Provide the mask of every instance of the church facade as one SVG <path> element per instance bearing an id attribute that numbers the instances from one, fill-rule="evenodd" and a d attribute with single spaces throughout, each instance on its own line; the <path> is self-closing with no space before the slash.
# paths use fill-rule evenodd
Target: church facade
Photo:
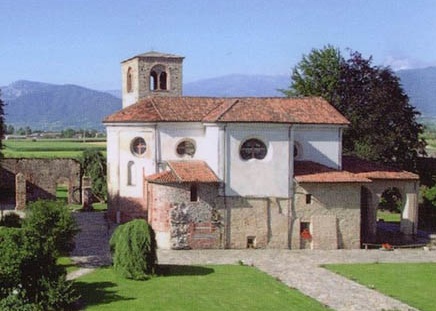
<path id="1" fill-rule="evenodd" d="M 411 173 L 384 168 L 361 160 L 342 156 L 342 132 L 349 124 L 348 120 L 322 98 L 227 98 L 182 96 L 182 69 L 183 57 L 155 52 L 147 52 L 122 62 L 123 109 L 107 117 L 104 121 L 107 131 L 109 216 L 121 222 L 136 218 L 146 218 L 154 229 L 159 247 L 177 249 L 200 248 L 305 248 L 320 249 L 359 248 L 363 240 L 372 240 L 376 233 L 376 207 L 384 190 L 388 187 L 394 186 L 401 191 L 404 203 L 402 229 L 404 233 L 413 235 L 417 228 L 417 176 Z"/>

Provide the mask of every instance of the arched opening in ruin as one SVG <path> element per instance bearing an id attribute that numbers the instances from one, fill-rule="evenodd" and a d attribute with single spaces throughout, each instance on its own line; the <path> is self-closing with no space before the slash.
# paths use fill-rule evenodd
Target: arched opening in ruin
<path id="1" fill-rule="evenodd" d="M 401 192 L 398 188 L 394 187 L 390 187 L 385 190 L 384 191 L 381 196 L 379 203 L 377 207 L 377 221 L 401 222 L 401 214 L 404 208 L 403 198 L 402 197 Z"/>
<path id="2" fill-rule="evenodd" d="M 71 191 L 71 187 L 70 182 L 66 177 L 61 177 L 57 179 L 56 184 L 56 199 L 64 202 L 69 205 L 69 199 Z"/>
<path id="3" fill-rule="evenodd" d="M 389 187 L 382 192 L 377 206 L 377 212 L 376 239 L 378 243 L 388 243 L 394 245 L 402 244 L 402 239 L 401 226 L 402 212 L 404 209 L 404 203 L 403 196 L 400 189 L 395 187 Z"/>

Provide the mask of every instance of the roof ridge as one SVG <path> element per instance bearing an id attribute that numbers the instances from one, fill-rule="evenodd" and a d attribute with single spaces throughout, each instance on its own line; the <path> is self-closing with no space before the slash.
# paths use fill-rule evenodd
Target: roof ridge
<path id="1" fill-rule="evenodd" d="M 154 101 L 154 98 L 150 98 L 151 103 L 153 107 L 159 116 L 162 121 L 163 119 L 163 117 L 161 113 L 157 107 L 157 106 Z"/>
<path id="2" fill-rule="evenodd" d="M 229 98 L 230 101 L 233 101 L 230 105 L 223 110 L 217 117 L 215 117 L 213 121 L 217 121 L 229 111 L 234 105 L 240 101 L 240 99 L 238 98 Z M 226 104 L 227 102 L 227 100 L 224 100 L 222 104 L 220 104 L 217 108 L 222 106 Z M 214 109 L 212 111 L 208 113 L 204 118 L 203 116 L 203 120 L 206 119 L 206 118 Z"/>
<path id="3" fill-rule="evenodd" d="M 181 182 L 183 181 L 181 177 L 178 175 L 176 171 L 171 164 L 171 161 L 167 161 L 167 163 L 170 168 L 171 172 L 175 175 L 177 180 L 179 181 L 177 182 Z"/>

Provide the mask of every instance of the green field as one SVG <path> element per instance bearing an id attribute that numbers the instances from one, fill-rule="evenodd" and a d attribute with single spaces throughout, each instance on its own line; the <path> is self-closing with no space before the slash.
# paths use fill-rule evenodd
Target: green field
<path id="1" fill-rule="evenodd" d="M 82 296 L 86 309 L 90 311 L 101 310 L 155 310 L 175 311 L 206 310 L 210 311 L 237 310 L 286 310 L 290 311 L 297 310 L 328 310 L 321 304 L 295 290 L 291 289 L 268 275 L 252 267 L 235 265 L 218 265 L 216 266 L 162 266 L 161 276 L 145 281 L 126 280 L 116 275 L 111 268 L 101 268 L 76 280 L 75 285 Z"/>
<path id="2" fill-rule="evenodd" d="M 2 151 L 4 157 L 17 158 L 75 158 L 77 159 L 81 157 L 83 151 L 89 149 L 97 149 L 105 153 L 106 151 L 106 142 L 103 138 L 102 140 L 95 139 L 84 142 L 82 140 L 52 139 L 29 140 L 7 140 L 3 141 L 4 147 Z"/>
<path id="3" fill-rule="evenodd" d="M 392 297 L 418 309 L 425 311 L 436 310 L 434 297 L 436 286 L 436 263 L 407 263 L 379 264 L 374 264 L 326 265 L 326 268 L 370 288 Z"/>

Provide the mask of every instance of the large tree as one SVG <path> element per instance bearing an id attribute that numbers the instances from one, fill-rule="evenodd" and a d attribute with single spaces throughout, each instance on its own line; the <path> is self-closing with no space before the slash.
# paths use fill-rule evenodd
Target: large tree
<path id="1" fill-rule="evenodd" d="M 351 51 L 349 59 L 345 59 L 337 48 L 329 45 L 321 49 L 313 49 L 310 54 L 304 56 L 300 62 L 292 71 L 290 89 L 282 91 L 288 96 L 322 96 L 350 120 L 351 124 L 344 132 L 343 145 L 345 153 L 353 154 L 366 159 L 389 164 L 408 169 L 413 169 L 419 152 L 423 150 L 426 143 L 419 138 L 423 126 L 417 122 L 416 118 L 419 114 L 409 103 L 408 97 L 403 90 L 399 79 L 389 67 L 377 66 L 372 65 L 372 58 L 364 59 L 360 53 Z"/>

